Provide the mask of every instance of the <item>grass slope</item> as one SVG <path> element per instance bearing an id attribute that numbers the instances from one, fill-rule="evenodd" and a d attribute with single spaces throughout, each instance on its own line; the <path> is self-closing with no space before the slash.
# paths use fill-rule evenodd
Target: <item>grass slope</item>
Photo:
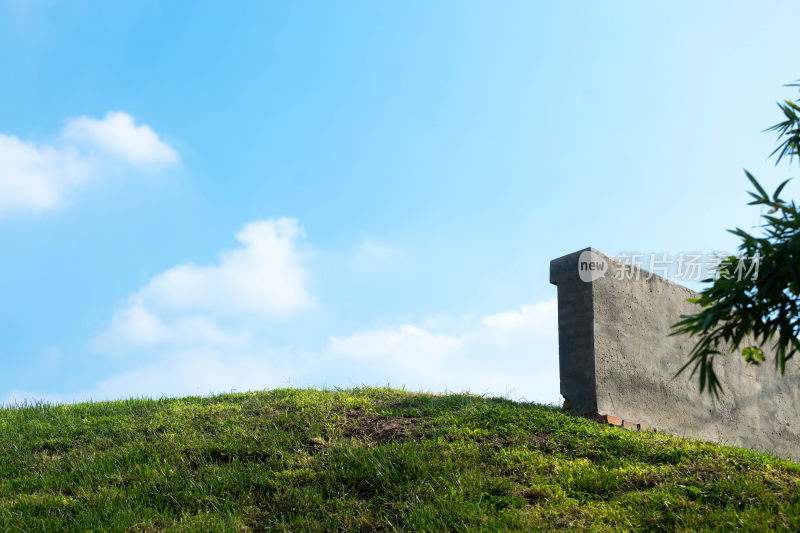
<path id="1" fill-rule="evenodd" d="M 0 410 L 0 530 L 11 531 L 488 531 L 572 528 L 598 530 L 642 529 L 653 530 L 800 530 L 800 466 L 764 454 L 650 433 L 636 433 L 568 416 L 558 408 L 466 395 L 425 395 L 386 389 L 328 391 L 291 389 L 200 398 L 138 400 L 59 406 L 40 405 Z"/>

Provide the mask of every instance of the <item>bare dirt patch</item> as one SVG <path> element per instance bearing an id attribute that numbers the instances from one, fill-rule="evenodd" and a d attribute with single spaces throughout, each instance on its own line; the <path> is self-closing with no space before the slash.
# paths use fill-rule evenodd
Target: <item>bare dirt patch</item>
<path id="1" fill-rule="evenodd" d="M 422 418 L 400 417 L 380 418 L 365 412 L 353 416 L 344 431 L 344 437 L 367 439 L 378 442 L 403 441 L 416 438 L 421 434 L 421 426 Z"/>

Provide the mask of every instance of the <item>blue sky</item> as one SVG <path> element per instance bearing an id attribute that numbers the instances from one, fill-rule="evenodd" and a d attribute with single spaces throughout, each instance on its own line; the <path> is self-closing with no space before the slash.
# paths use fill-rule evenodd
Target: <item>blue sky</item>
<path id="1" fill-rule="evenodd" d="M 117 2 L 0 0 L 0 296 L 1 402 L 40 397 L 55 401 L 218 392 L 291 385 L 344 386 L 383 384 L 426 390 L 465 390 L 559 403 L 554 287 L 548 284 L 548 260 L 589 245 L 609 253 L 704 251 L 736 248 L 725 228 L 756 225 L 759 213 L 748 207 L 743 166 L 754 172 L 769 189 L 791 173 L 766 161 L 775 139 L 760 131 L 780 119 L 774 101 L 794 95 L 782 85 L 800 77 L 796 3 L 773 3 L 768 10 L 751 3 L 599 2 Z"/>

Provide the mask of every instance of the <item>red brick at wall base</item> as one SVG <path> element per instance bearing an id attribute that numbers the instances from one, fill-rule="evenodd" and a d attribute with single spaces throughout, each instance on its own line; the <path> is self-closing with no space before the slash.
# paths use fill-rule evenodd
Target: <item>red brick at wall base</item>
<path id="1" fill-rule="evenodd" d="M 616 426 L 619 426 L 629 430 L 648 431 L 657 432 L 657 429 L 651 429 L 645 424 L 633 422 L 610 414 L 594 414 L 589 416 L 591 418 L 601 423 L 605 423 Z"/>
<path id="2" fill-rule="evenodd" d="M 601 414 L 596 417 L 599 422 L 606 423 L 617 426 L 622 426 L 624 421 L 620 418 L 613 415 Z"/>
<path id="3" fill-rule="evenodd" d="M 599 422 L 625 428 L 626 429 L 640 431 L 651 431 L 657 434 L 658 430 L 654 428 L 650 428 L 646 424 L 628 421 L 614 415 L 597 413 L 596 410 L 592 412 L 583 414 L 582 416 Z M 565 399 L 563 405 L 563 410 L 570 410 L 571 406 L 571 403 L 569 399 Z"/>

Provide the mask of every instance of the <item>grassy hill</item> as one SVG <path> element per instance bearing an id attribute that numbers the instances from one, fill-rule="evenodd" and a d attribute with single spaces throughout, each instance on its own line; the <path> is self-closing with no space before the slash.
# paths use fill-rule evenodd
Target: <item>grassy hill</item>
<path id="1" fill-rule="evenodd" d="M 423 395 L 389 389 L 362 389 L 342 391 L 288 390 L 177 399 L 119 401 L 62 406 L 40 405 L 0 410 L 0 529 L 7 531 L 469 531 L 577 529 L 718 530 L 800 530 L 800 466 L 762 454 L 645 432 L 632 432 L 565 415 L 559 408 L 465 395 Z"/>

